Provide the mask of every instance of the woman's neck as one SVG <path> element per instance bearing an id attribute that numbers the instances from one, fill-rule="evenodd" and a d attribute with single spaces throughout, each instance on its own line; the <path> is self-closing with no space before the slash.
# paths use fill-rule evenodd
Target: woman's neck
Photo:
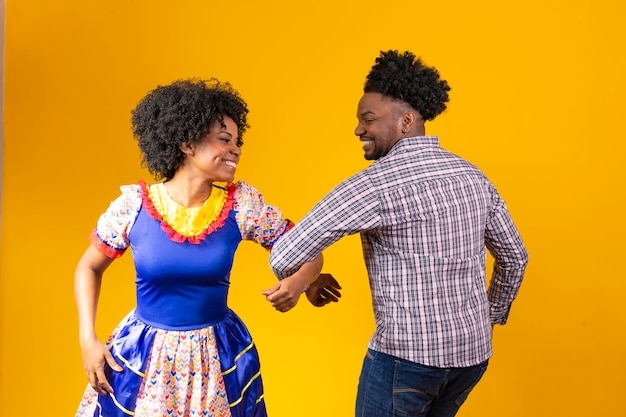
<path id="1" fill-rule="evenodd" d="M 164 183 L 164 185 L 170 197 L 178 204 L 189 208 L 202 206 L 212 193 L 212 183 L 196 179 L 195 180 L 184 175 L 179 175 L 177 174 L 170 180 Z"/>

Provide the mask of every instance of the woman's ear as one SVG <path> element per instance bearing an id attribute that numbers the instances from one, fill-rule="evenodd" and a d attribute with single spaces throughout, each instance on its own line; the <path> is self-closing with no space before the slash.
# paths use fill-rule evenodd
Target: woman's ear
<path id="1" fill-rule="evenodd" d="M 186 142 L 183 142 L 180 147 L 183 153 L 190 156 L 193 156 L 195 152 L 193 146 Z"/>

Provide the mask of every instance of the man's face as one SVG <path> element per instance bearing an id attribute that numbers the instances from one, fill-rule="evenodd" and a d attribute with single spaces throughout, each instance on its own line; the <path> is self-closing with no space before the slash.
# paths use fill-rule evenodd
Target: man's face
<path id="1" fill-rule="evenodd" d="M 402 116 L 403 112 L 399 103 L 379 93 L 365 93 L 359 102 L 357 112 L 358 124 L 354 134 L 360 137 L 365 152 L 364 156 L 366 160 L 376 160 L 387 154 L 392 147 L 402 138 Z"/>

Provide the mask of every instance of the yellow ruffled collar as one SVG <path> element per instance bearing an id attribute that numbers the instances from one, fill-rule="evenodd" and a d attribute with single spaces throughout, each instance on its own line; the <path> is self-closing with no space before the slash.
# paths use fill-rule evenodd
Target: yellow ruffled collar
<path id="1" fill-rule="evenodd" d="M 184 207 L 175 202 L 169 195 L 163 183 L 159 183 L 147 186 L 144 181 L 138 181 L 142 191 L 143 203 L 150 216 L 156 220 L 160 221 L 162 229 L 166 232 L 171 240 L 178 242 L 188 241 L 195 244 L 200 243 L 206 236 L 219 228 L 223 225 L 234 202 L 234 184 L 229 184 L 225 187 L 214 185 L 211 195 L 202 206 L 191 208 Z"/>
<path id="2" fill-rule="evenodd" d="M 198 235 L 212 222 L 217 218 L 226 200 L 227 195 L 225 189 L 214 187 L 209 197 L 202 206 L 190 208 L 182 206 L 172 199 L 169 195 L 163 183 L 157 183 L 148 187 L 148 194 L 156 209 L 161 215 L 164 221 L 172 227 L 177 232 L 185 236 L 193 236 Z"/>

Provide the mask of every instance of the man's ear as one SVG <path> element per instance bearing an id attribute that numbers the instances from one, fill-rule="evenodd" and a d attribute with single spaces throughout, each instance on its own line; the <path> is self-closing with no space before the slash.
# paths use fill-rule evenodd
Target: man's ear
<path id="1" fill-rule="evenodd" d="M 402 119 L 402 132 L 405 133 L 411 130 L 416 122 L 417 118 L 416 114 L 412 111 L 407 111 L 403 114 Z"/>

